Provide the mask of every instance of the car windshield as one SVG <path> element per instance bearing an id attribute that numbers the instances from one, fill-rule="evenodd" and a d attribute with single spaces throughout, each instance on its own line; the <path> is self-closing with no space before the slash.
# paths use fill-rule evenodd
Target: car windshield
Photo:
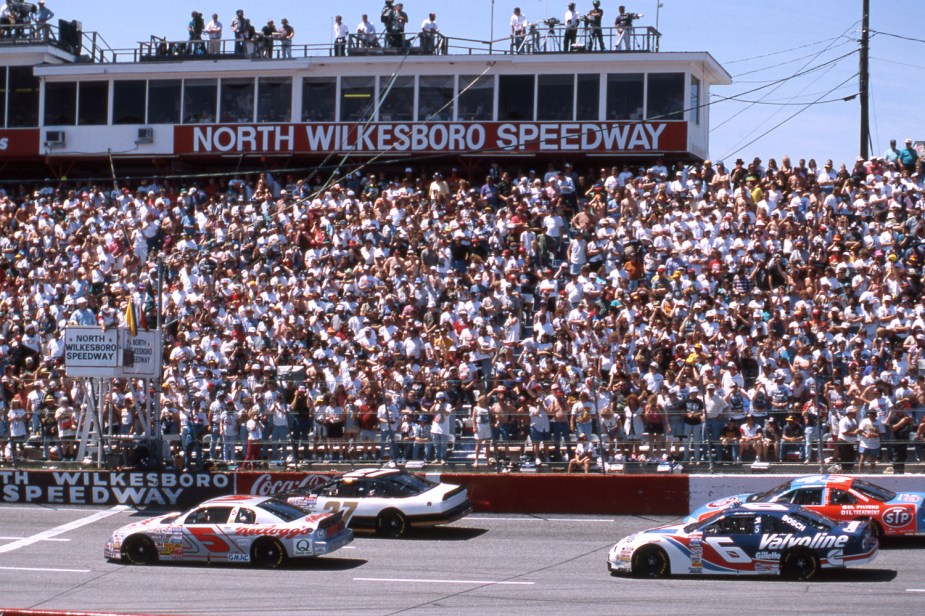
<path id="1" fill-rule="evenodd" d="M 285 522 L 291 522 L 306 516 L 306 512 L 299 508 L 282 501 L 275 499 L 269 499 L 257 505 L 257 507 L 271 513 Z"/>
<path id="2" fill-rule="evenodd" d="M 836 526 L 836 523 L 829 519 L 813 511 L 806 509 L 800 509 L 798 513 L 790 514 L 795 518 L 803 522 L 820 530 L 828 530 Z"/>
<path id="3" fill-rule="evenodd" d="M 852 488 L 870 498 L 880 501 L 889 501 L 895 498 L 897 494 L 894 492 L 887 489 L 867 482 L 863 480 L 855 479 L 852 484 Z"/>
<path id="4" fill-rule="evenodd" d="M 790 488 L 792 483 L 788 481 L 767 491 L 753 494 L 747 497 L 746 502 L 761 502 L 770 500 L 773 497 Z"/>
<path id="5" fill-rule="evenodd" d="M 687 525 L 683 528 L 683 532 L 688 534 L 695 531 L 698 527 L 707 525 L 714 521 L 718 516 L 724 513 L 724 510 L 718 510 L 711 513 L 707 517 L 700 520 Z"/>

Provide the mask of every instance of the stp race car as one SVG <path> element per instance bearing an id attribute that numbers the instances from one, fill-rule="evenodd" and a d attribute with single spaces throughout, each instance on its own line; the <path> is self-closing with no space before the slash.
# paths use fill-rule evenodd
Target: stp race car
<path id="1" fill-rule="evenodd" d="M 864 480 L 842 475 L 815 475 L 796 478 L 763 493 L 737 495 L 711 502 L 693 512 L 687 521 L 703 519 L 718 510 L 743 502 L 793 503 L 821 514 L 835 521 L 868 520 L 876 537 L 925 533 L 925 493 L 909 492 L 897 493 Z"/>
<path id="2" fill-rule="evenodd" d="M 160 561 L 183 561 L 249 563 L 262 567 L 277 568 L 289 558 L 310 558 L 336 551 L 353 540 L 353 532 L 346 528 L 340 514 L 310 513 L 276 498 L 239 495 L 214 498 L 185 513 L 176 512 L 151 518 L 124 526 L 113 532 L 104 549 L 104 556 L 111 560 L 119 560 L 132 564 L 150 564 Z"/>
<path id="3" fill-rule="evenodd" d="M 279 496 L 292 504 L 311 511 L 342 513 L 345 522 L 354 530 L 371 530 L 390 537 L 401 537 L 410 527 L 431 526 L 450 523 L 469 514 L 472 510 L 466 489 L 460 486 L 431 482 L 398 469 L 372 469 L 356 470 L 335 478 L 320 487 L 289 492 Z"/>
<path id="4" fill-rule="evenodd" d="M 781 575 L 790 579 L 807 580 L 815 576 L 820 569 L 856 566 L 872 561 L 878 553 L 878 541 L 872 534 L 869 524 L 861 520 L 840 524 L 792 504 L 746 503 L 724 509 L 701 521 L 658 528 L 628 536 L 615 545 L 609 553 L 608 568 L 613 575 L 623 572 L 645 577 L 662 577 L 671 574 L 742 575 Z"/>

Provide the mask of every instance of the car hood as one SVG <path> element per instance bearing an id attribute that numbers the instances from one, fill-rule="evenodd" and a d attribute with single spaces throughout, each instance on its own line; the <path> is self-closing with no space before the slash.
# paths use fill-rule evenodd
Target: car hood
<path id="1" fill-rule="evenodd" d="M 906 505 L 911 504 L 915 505 L 917 509 L 921 509 L 925 503 L 925 493 L 919 492 L 903 492 L 901 493 L 897 493 L 896 497 L 889 501 L 887 501 L 887 504 L 892 505 Z"/>
<path id="2" fill-rule="evenodd" d="M 127 534 L 134 531 L 154 528 L 161 525 L 167 525 L 175 521 L 183 512 L 171 512 L 165 514 L 127 524 L 115 530 L 113 534 Z"/>

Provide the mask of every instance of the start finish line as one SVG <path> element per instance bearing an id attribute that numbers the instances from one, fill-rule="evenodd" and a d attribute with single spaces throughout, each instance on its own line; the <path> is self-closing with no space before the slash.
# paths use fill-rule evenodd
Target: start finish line
<path id="1" fill-rule="evenodd" d="M 65 366 L 67 377 L 117 378 L 160 378 L 162 367 L 161 363 L 162 349 L 160 331 L 139 331 L 133 337 L 128 329 L 111 329 L 104 331 L 97 327 L 76 327 L 72 326 L 65 329 Z"/>

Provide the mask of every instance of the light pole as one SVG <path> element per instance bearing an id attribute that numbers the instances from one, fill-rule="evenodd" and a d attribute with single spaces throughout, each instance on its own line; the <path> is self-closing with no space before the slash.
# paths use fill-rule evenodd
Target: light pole
<path id="1" fill-rule="evenodd" d="M 657 52 L 659 51 L 661 34 L 659 28 L 659 22 L 660 10 L 665 5 L 661 2 L 657 2 L 656 15 L 656 42 L 655 51 Z"/>

